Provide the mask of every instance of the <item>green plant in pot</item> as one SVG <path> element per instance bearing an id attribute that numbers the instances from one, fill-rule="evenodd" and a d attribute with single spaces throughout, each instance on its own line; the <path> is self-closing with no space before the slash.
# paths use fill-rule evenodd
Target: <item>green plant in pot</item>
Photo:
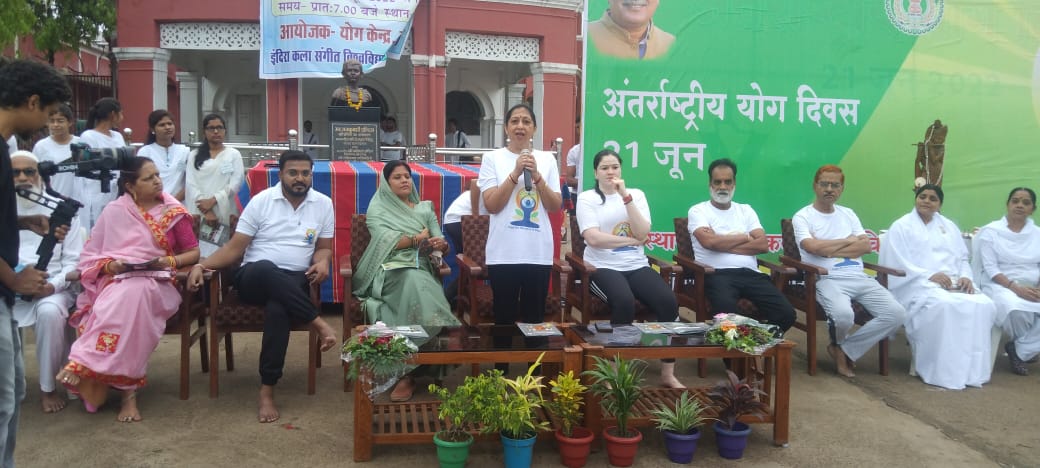
<path id="1" fill-rule="evenodd" d="M 628 420 L 632 413 L 632 408 L 640 397 L 646 363 L 641 360 L 626 360 L 616 355 L 612 361 L 597 356 L 593 356 L 595 363 L 593 368 L 584 372 L 593 382 L 589 390 L 599 398 L 603 411 L 615 418 L 618 426 L 607 427 L 603 433 L 610 463 L 615 466 L 630 466 L 633 462 L 642 435 L 638 430 L 628 427 Z"/>
<path id="2" fill-rule="evenodd" d="M 656 410 L 651 412 L 655 416 L 653 420 L 664 434 L 667 453 L 670 460 L 675 463 L 691 463 L 701 434 L 699 428 L 706 420 L 702 415 L 704 408 L 696 397 L 687 391 L 682 393 L 680 397 L 675 401 L 674 408 L 663 404 Z"/>
<path id="3" fill-rule="evenodd" d="M 473 439 L 471 431 L 478 430 L 485 433 L 494 430 L 501 411 L 502 399 L 507 390 L 500 370 L 490 370 L 477 376 L 467 376 L 462 384 L 451 391 L 433 384 L 429 385 L 429 392 L 441 400 L 437 416 L 447 424 L 447 428 L 434 434 L 434 442 L 438 450 L 438 457 L 441 468 L 464 468 Z"/>
<path id="4" fill-rule="evenodd" d="M 550 390 L 552 394 L 552 399 L 545 402 L 546 409 L 555 417 L 560 427 L 555 433 L 561 457 L 561 462 L 569 468 L 578 468 L 585 465 L 590 452 L 593 435 L 588 429 L 579 426 L 583 417 L 582 406 L 584 402 L 583 394 L 587 389 L 574 374 L 572 370 L 565 373 L 560 373 L 555 380 L 550 381 Z"/>
<path id="5" fill-rule="evenodd" d="M 550 421 L 539 421 L 536 413 L 544 404 L 542 390 L 545 386 L 542 382 L 543 377 L 534 375 L 535 370 L 540 366 L 544 352 L 529 368 L 526 374 L 518 376 L 514 379 L 501 378 L 505 388 L 501 401 L 501 405 L 496 427 L 500 430 L 505 454 L 505 464 L 507 468 L 516 468 L 531 467 L 533 447 L 536 439 L 537 431 L 550 429 Z"/>
<path id="6" fill-rule="evenodd" d="M 767 414 L 768 406 L 763 400 L 765 394 L 760 388 L 760 382 L 755 381 L 749 382 L 745 379 L 739 379 L 737 375 L 731 371 L 727 370 L 727 380 L 719 381 L 708 394 L 717 410 L 717 420 L 714 426 L 719 454 L 724 458 L 733 459 L 741 458 L 751 430 L 749 426 L 738 420 L 744 416 L 756 416 L 760 418 Z"/>

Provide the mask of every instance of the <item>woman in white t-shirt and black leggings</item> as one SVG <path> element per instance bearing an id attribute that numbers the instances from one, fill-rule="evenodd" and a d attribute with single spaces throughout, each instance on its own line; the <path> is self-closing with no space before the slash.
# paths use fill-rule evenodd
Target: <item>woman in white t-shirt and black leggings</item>
<path id="1" fill-rule="evenodd" d="M 511 324 L 517 322 L 538 323 L 543 321 L 554 254 L 554 242 L 548 213 L 560 210 L 562 205 L 559 171 L 555 158 L 551 153 L 532 149 L 531 143 L 537 124 L 531 108 L 524 104 L 518 104 L 508 110 L 505 116 L 508 146 L 484 154 L 479 171 L 478 184 L 484 204 L 490 215 L 489 233 L 486 245 L 486 260 L 490 285 L 493 293 L 493 311 L 495 324 Z M 525 189 L 525 179 L 529 179 L 531 188 Z"/>
<path id="2" fill-rule="evenodd" d="M 581 193 L 577 200 L 576 214 L 580 232 L 587 246 L 584 252 L 584 260 L 596 268 L 591 277 L 591 291 L 607 303 L 611 311 L 611 324 L 628 325 L 633 322 L 636 298 L 654 313 L 658 321 L 675 321 L 678 317 L 678 304 L 671 289 L 649 265 L 642 247 L 650 231 L 651 219 L 646 197 L 641 190 L 627 188 L 621 176 L 621 159 L 613 150 L 605 149 L 595 154 L 594 161 L 596 188 Z M 664 386 L 682 389 L 682 385 L 674 376 L 675 359 L 666 359 L 662 361 L 661 379 Z"/>

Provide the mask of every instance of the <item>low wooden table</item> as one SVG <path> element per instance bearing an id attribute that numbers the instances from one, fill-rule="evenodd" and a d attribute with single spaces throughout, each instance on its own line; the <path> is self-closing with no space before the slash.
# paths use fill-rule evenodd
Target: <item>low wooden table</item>
<path id="1" fill-rule="evenodd" d="M 561 368 L 563 372 L 571 370 L 578 374 L 581 370 L 581 347 L 568 341 L 568 336 L 525 338 L 515 325 L 501 326 L 482 324 L 475 327 L 470 326 L 426 328 L 431 338 L 420 346 L 412 361 L 416 364 L 466 364 L 476 366 L 482 363 L 533 363 L 543 352 L 543 375 L 550 376 L 543 380 L 545 385 Z M 359 381 L 354 390 L 354 436 L 353 459 L 358 462 L 371 460 L 373 445 L 392 444 L 432 444 L 433 435 L 445 427 L 437 417 L 440 401 L 434 400 L 393 403 L 384 397 L 374 402 L 368 398 L 366 386 Z M 494 347 L 495 337 L 510 341 L 512 346 L 502 348 Z M 560 327 L 565 330 L 570 327 L 565 324 Z M 550 434 L 543 431 L 540 436 Z M 545 420 L 543 412 L 540 417 Z"/>
<path id="2" fill-rule="evenodd" d="M 594 327 L 576 326 L 565 328 L 569 341 L 581 344 L 584 352 L 583 370 L 592 369 L 595 365 L 594 357 L 612 359 L 616 354 L 625 359 L 650 359 L 677 358 L 681 359 L 732 358 L 738 374 L 754 375 L 762 382 L 763 400 L 769 405 L 768 414 L 762 418 L 746 417 L 739 419 L 745 423 L 773 423 L 773 442 L 780 447 L 788 444 L 789 428 L 791 361 L 791 351 L 796 344 L 786 340 L 765 352 L 762 357 L 762 368 L 756 368 L 755 361 L 746 354 L 736 350 L 727 350 L 721 346 L 703 344 L 703 335 L 652 335 L 656 337 L 664 337 L 668 343 L 646 344 L 637 331 L 624 330 L 630 333 L 597 333 Z M 644 387 L 640 398 L 635 405 L 629 423 L 632 427 L 648 427 L 652 425 L 651 412 L 662 405 L 674 407 L 675 401 L 685 391 L 690 391 L 703 403 L 708 404 L 711 400 L 706 396 L 711 387 L 680 389 Z M 603 413 L 598 397 L 589 392 L 585 392 L 585 425 L 601 440 L 600 434 L 604 428 L 616 423 L 613 418 L 608 419 Z M 590 385 L 592 380 L 583 376 L 583 384 Z M 714 416 L 714 411 L 706 411 L 706 416 Z"/>

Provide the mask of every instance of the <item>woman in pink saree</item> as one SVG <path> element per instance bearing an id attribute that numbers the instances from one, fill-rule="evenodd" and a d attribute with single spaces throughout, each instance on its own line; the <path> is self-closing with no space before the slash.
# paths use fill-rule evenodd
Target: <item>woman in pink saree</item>
<path id="1" fill-rule="evenodd" d="M 72 391 L 80 395 L 88 412 L 95 412 L 106 400 L 108 388 L 112 387 L 122 392 L 122 406 L 117 419 L 122 422 L 141 421 L 141 416 L 136 404 L 136 390 L 146 384 L 147 362 L 164 332 L 166 321 L 176 313 L 182 298 L 174 282 L 176 267 L 197 263 L 199 256 L 198 242 L 192 230 L 191 218 L 186 209 L 173 197 L 164 193 L 157 168 L 149 158 L 136 157 L 127 169 L 122 171 L 118 181 L 119 197 L 105 207 L 83 249 L 78 266 L 84 291 L 77 299 L 77 311 L 68 321 L 81 332 L 71 349 L 68 363 L 56 378 Z"/>

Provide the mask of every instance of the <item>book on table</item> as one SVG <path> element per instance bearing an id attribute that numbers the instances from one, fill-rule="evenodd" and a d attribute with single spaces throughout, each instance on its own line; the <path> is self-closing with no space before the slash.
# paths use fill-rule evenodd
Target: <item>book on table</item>
<path id="1" fill-rule="evenodd" d="M 541 323 L 517 323 L 517 325 L 523 334 L 528 337 L 535 336 L 559 336 L 563 334 L 553 323 L 547 322 Z"/>

